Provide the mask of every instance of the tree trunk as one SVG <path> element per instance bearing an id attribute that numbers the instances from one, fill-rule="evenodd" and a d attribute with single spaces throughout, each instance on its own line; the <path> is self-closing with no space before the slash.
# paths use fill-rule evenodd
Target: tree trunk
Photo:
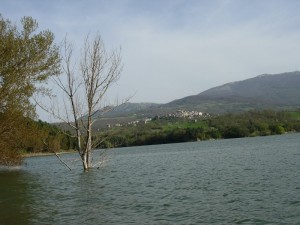
<path id="1" fill-rule="evenodd" d="M 88 164 L 88 160 L 86 159 L 88 159 L 87 154 L 87 152 L 84 152 L 82 158 L 83 165 L 84 171 L 85 172 L 87 172 L 89 168 Z"/>
<path id="2" fill-rule="evenodd" d="M 66 95 L 70 104 L 69 106 L 65 104 L 65 111 L 67 114 L 65 121 L 71 127 L 75 130 L 77 138 L 78 152 L 82 161 L 84 171 L 88 171 L 92 166 L 92 150 L 93 146 L 92 141 L 92 127 L 94 118 L 91 117 L 101 108 L 104 95 L 110 86 L 119 78 L 122 68 L 120 51 L 117 50 L 107 54 L 104 44 L 100 36 L 98 34 L 92 41 L 87 37 L 84 44 L 82 57 L 79 66 L 79 76 L 76 75 L 74 66 L 71 59 L 72 53 L 72 46 L 68 44 L 65 38 L 63 53 L 64 53 L 63 60 L 64 64 L 63 69 L 67 79 L 65 84 L 61 78 L 56 79 L 57 84 Z M 70 121 L 69 111 L 73 116 L 74 121 Z M 82 93 L 84 96 L 85 102 L 80 101 Z M 63 119 L 59 114 L 52 113 L 57 116 L 57 118 Z M 80 119 L 84 116 L 87 116 L 87 121 Z M 81 131 L 85 133 L 85 138 L 81 133 Z M 47 111 L 53 112 L 51 109 Z"/>
<path id="3" fill-rule="evenodd" d="M 90 115 L 88 116 L 87 127 L 87 131 L 86 144 L 85 151 L 86 155 L 86 159 L 87 167 L 90 168 L 91 166 L 91 159 L 92 143 L 92 120 Z"/>

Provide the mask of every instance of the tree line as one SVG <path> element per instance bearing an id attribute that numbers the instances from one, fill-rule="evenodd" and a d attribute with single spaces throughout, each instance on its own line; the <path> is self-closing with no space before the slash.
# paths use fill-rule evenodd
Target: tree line
<path id="1" fill-rule="evenodd" d="M 145 145 L 158 144 L 174 143 L 194 141 L 201 141 L 213 139 L 223 139 L 249 137 L 283 134 L 287 132 L 300 132 L 300 113 L 296 111 L 292 112 L 280 111 L 267 110 L 263 111 L 252 111 L 236 114 L 228 114 L 216 116 L 213 116 L 207 119 L 198 120 L 180 119 L 174 119 L 170 118 L 158 119 L 154 120 L 147 124 L 141 124 L 136 126 L 126 127 L 116 127 L 99 133 L 102 137 L 103 142 L 98 147 L 103 148 Z"/>
<path id="2" fill-rule="evenodd" d="M 3 135 L 0 141 L 1 150 L 0 151 L 0 165 L 19 165 L 22 161 L 22 156 L 27 154 L 44 153 L 55 153 L 63 151 L 67 151 L 76 148 L 76 140 L 69 134 L 67 134 L 57 127 L 46 122 L 40 120 L 36 121 L 29 118 L 25 118 L 21 116 L 17 120 L 13 121 L 18 124 L 18 128 L 10 128 L 9 134 Z M 0 125 L 2 128 L 3 120 L 5 119 L 1 114 L 0 119 L 2 124 Z M 12 119 L 10 115 L 10 120 Z"/>

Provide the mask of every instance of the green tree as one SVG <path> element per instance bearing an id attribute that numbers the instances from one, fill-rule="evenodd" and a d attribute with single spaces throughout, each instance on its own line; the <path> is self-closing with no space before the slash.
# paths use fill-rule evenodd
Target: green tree
<path id="1" fill-rule="evenodd" d="M 16 152 L 16 146 L 11 144 L 19 141 L 16 137 L 20 136 L 26 138 L 26 132 L 22 135 L 14 135 L 21 132 L 19 130 L 21 121 L 29 117 L 33 118 L 35 115 L 34 107 L 30 100 L 34 93 L 47 90 L 42 88 L 42 84 L 47 81 L 50 76 L 58 75 L 60 72 L 60 60 L 59 49 L 54 43 L 54 34 L 48 30 L 37 32 L 38 26 L 37 21 L 30 17 L 24 17 L 21 21 L 21 26 L 20 28 L 9 20 L 3 18 L 0 14 L 0 146 L 4 146 L 0 148 L 0 163 L 3 163 L 3 152 Z M 9 162 L 9 158 L 5 157 L 5 162 Z"/>

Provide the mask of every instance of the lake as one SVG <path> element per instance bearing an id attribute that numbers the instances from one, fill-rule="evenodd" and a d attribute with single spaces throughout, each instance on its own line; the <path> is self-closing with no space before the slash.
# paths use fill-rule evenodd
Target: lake
<path id="1" fill-rule="evenodd" d="M 40 224 L 54 225 L 97 224 L 300 224 L 300 134 L 288 134 L 286 135 L 236 139 L 124 148 L 108 150 L 108 160 L 104 166 L 99 169 L 94 169 L 87 173 L 83 172 L 79 161 L 75 161 L 77 154 L 67 154 L 62 156 L 74 169 L 70 171 L 60 163 L 56 157 L 50 156 L 26 158 L 24 167 L 16 170 L 0 170 L 0 225 L 19 224 L 25 225 Z"/>

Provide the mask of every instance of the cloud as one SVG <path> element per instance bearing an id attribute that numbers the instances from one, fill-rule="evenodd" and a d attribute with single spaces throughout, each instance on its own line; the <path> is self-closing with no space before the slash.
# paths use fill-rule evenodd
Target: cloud
<path id="1" fill-rule="evenodd" d="M 278 9 L 265 15 L 261 12 L 252 15 L 253 10 L 245 9 L 249 14 L 239 19 L 231 15 L 230 5 L 234 2 L 228 0 L 227 4 L 214 8 L 210 6 L 212 10 L 191 22 L 188 15 L 185 20 L 189 24 L 170 29 L 166 28 L 165 24 L 151 18 L 140 18 L 135 22 L 127 23 L 119 29 L 119 35 L 123 43 L 126 79 L 121 81 L 124 87 L 135 87 L 138 93 L 136 98 L 137 102 L 142 100 L 160 102 L 165 102 L 188 95 L 196 94 L 208 88 L 224 83 L 248 78 L 263 73 L 275 73 L 294 70 L 298 69 L 299 47 L 297 41 L 299 34 L 285 25 L 295 25 L 299 18 L 287 14 L 285 9 L 279 19 L 277 13 Z M 269 7 L 260 5 L 264 10 Z M 210 23 L 215 26 L 206 26 Z M 221 20 L 225 17 L 225 22 Z"/>

